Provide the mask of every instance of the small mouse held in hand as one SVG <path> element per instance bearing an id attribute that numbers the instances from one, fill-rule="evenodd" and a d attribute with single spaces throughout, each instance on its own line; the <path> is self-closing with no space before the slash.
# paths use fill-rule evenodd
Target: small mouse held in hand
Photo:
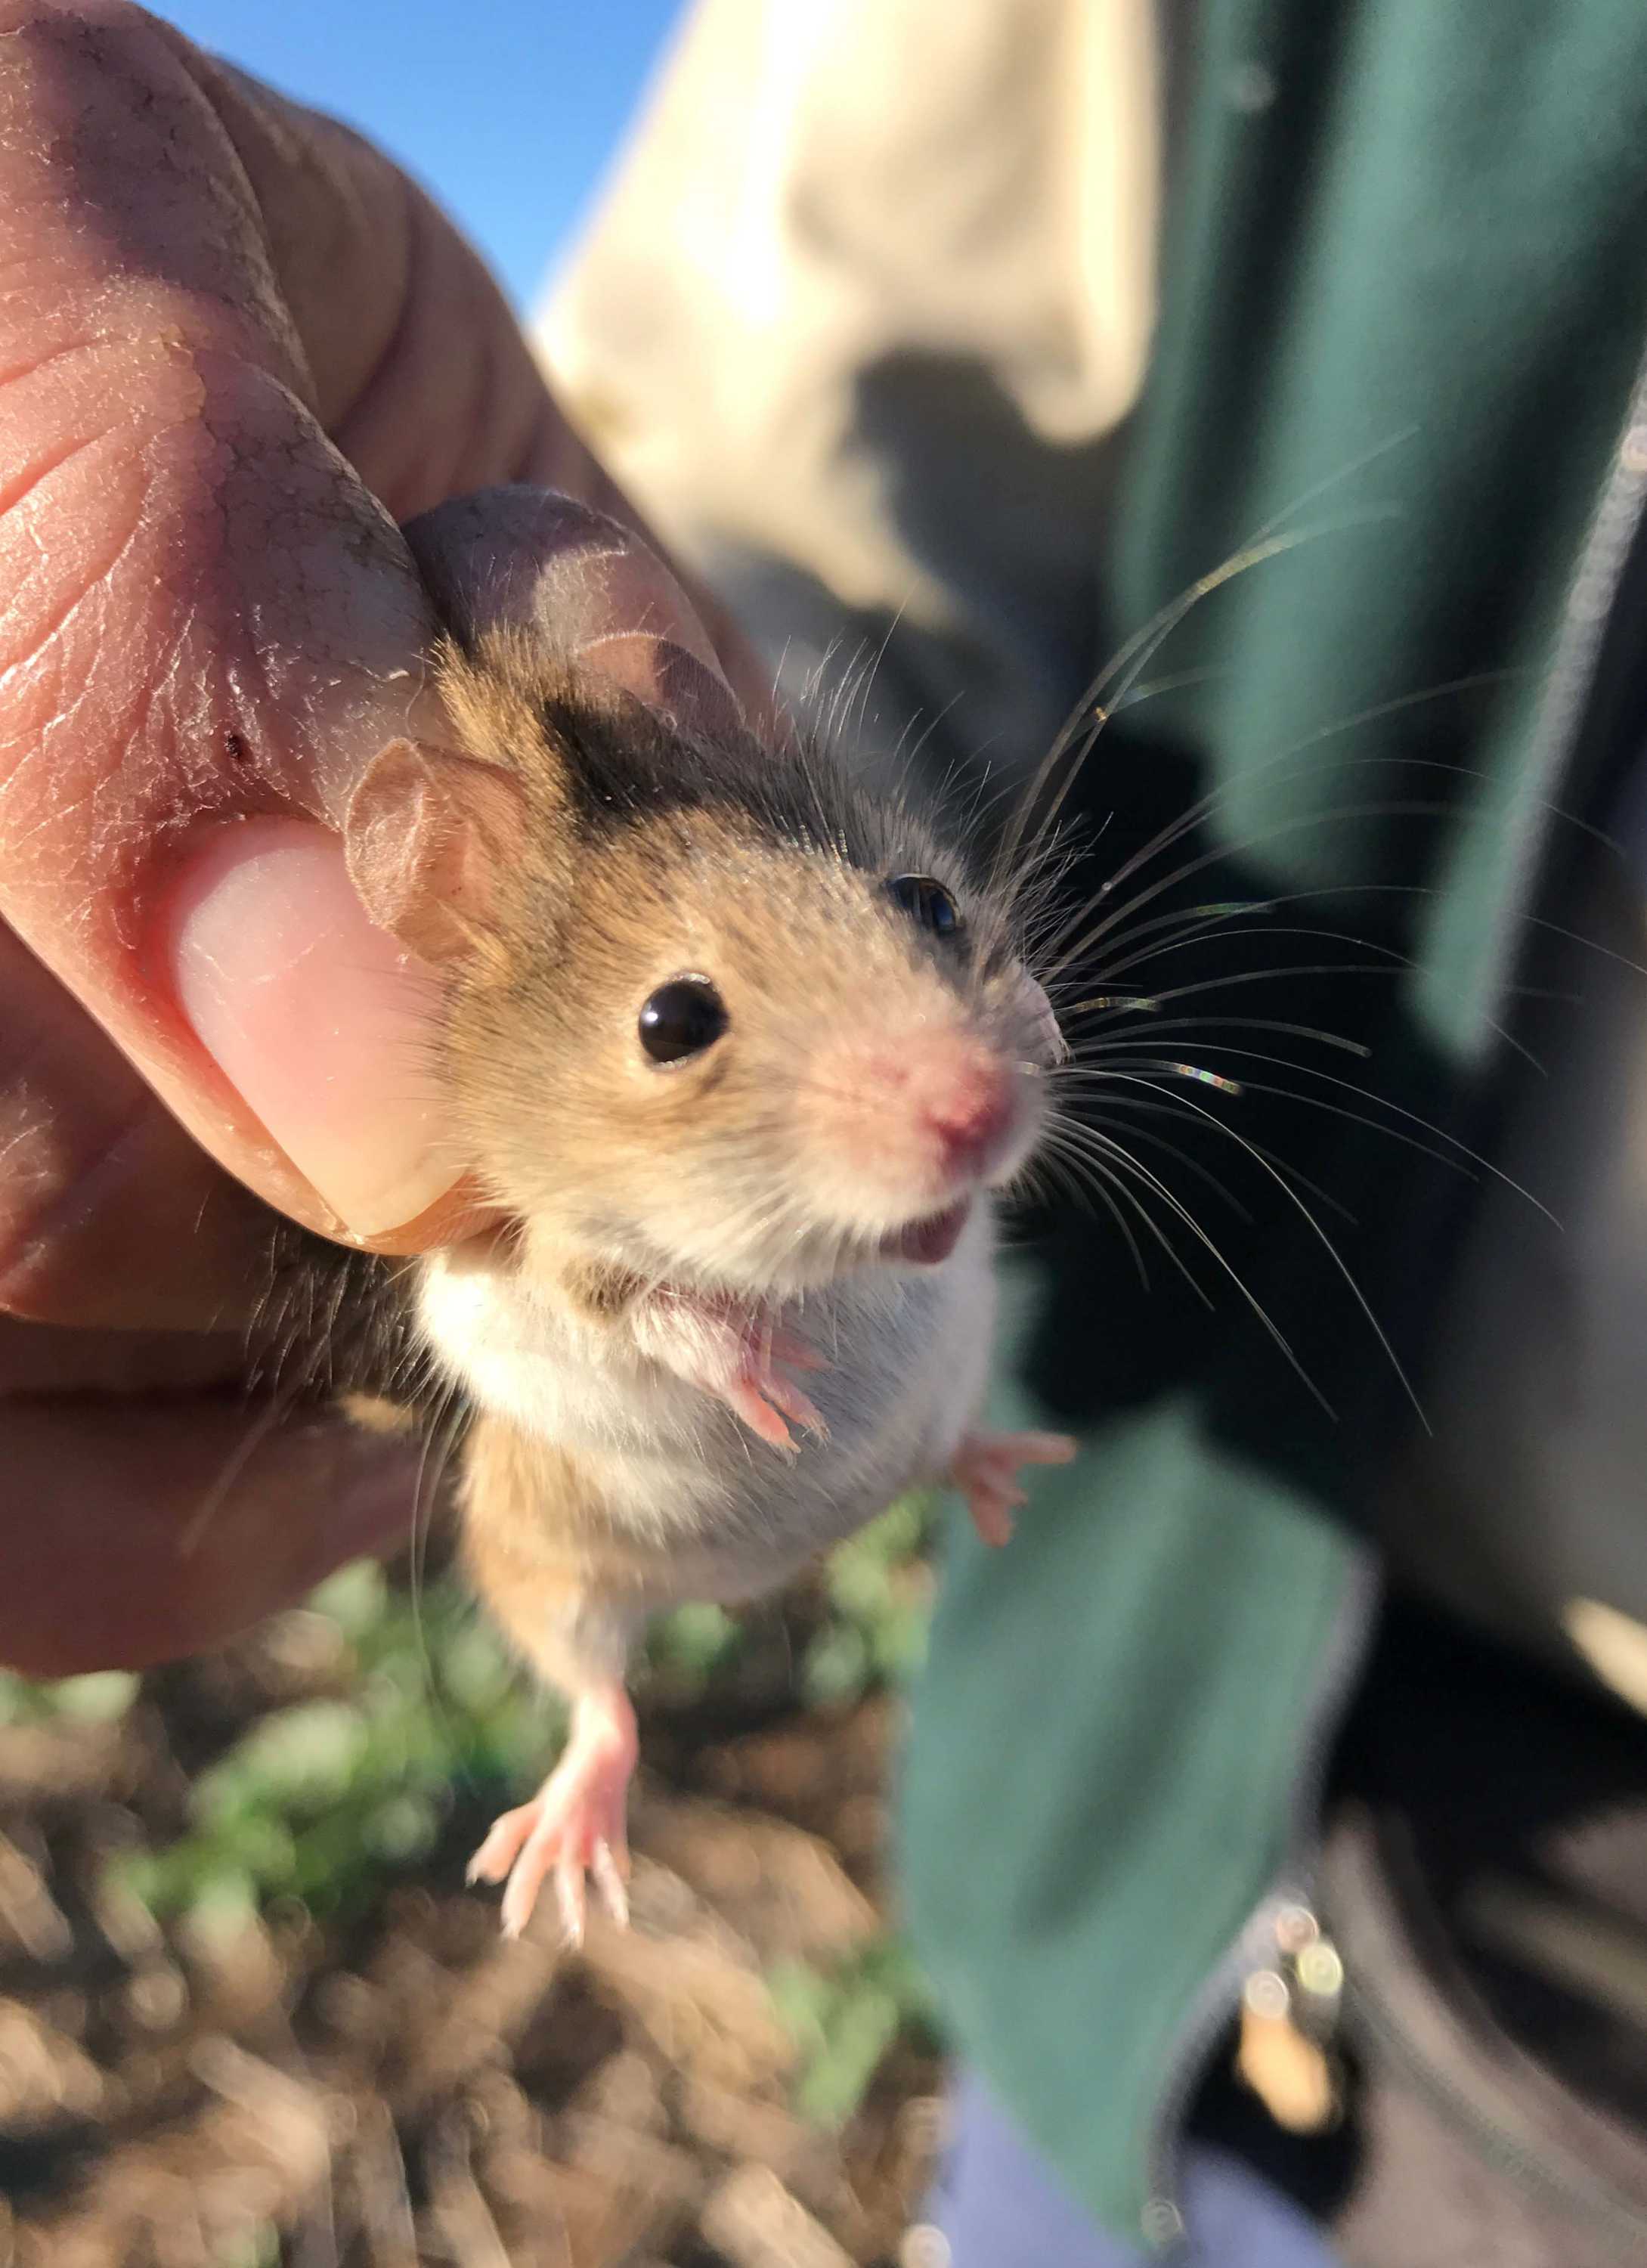
<path id="1" fill-rule="evenodd" d="M 566 1749 L 536 1797 L 498 1819 L 473 1861 L 472 1876 L 504 1883 L 503 1926 L 518 1933 L 551 1874 L 568 1935 L 581 1933 L 586 1881 L 623 1918 L 627 1796 L 637 1740 L 624 1673 L 646 1619 L 684 1600 L 740 1601 L 775 1588 L 913 1487 L 945 1481 L 961 1491 L 986 1541 L 1007 1540 L 1022 1466 L 1065 1462 L 1075 1445 L 1056 1433 L 989 1434 L 978 1425 L 992 1325 L 992 1197 L 1031 1157 L 1062 1043 L 1046 995 L 1024 966 L 1012 894 L 981 882 L 918 810 L 859 781 L 826 749 L 753 733 L 720 674 L 674 635 L 635 634 L 582 657 L 566 630 L 565 580 L 493 571 L 434 592 L 450 627 L 434 672 L 458 753 L 396 742 L 362 782 L 349 819 L 349 858 L 370 908 L 444 978 L 442 1072 L 471 1170 L 509 1226 L 420 1263 L 415 1303 L 424 1344 L 470 1404 L 461 1492 L 467 1561 L 480 1594 L 533 1668 L 571 1703 Z M 614 525 L 584 513 L 593 567 L 639 549 Z M 640 555 L 667 600 L 661 619 L 696 624 L 661 564 Z"/>

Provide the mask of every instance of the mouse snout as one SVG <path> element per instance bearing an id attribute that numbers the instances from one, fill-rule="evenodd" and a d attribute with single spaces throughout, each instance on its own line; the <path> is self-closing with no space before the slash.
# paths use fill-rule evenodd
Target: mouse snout
<path id="1" fill-rule="evenodd" d="M 990 1181 L 1020 1139 L 1026 1103 L 1011 1064 L 970 1033 L 923 1025 L 901 1033 L 846 1036 L 820 1050 L 804 1093 L 804 1110 L 812 1132 L 822 1138 L 838 1169 L 893 1206 L 941 1204 Z"/>
<path id="2" fill-rule="evenodd" d="M 980 1057 L 937 1069 L 929 1084 L 920 1090 L 919 1116 L 932 1136 L 945 1166 L 952 1172 L 987 1172 L 1001 1155 L 1015 1119 L 1014 1101 L 1006 1071 L 998 1062 Z"/>

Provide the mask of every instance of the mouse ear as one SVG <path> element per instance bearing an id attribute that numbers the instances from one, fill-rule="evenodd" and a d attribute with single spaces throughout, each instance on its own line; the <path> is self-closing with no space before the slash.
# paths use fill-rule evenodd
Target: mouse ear
<path id="1" fill-rule="evenodd" d="M 505 883 L 527 821 L 521 783 L 504 769 L 398 739 L 381 750 L 353 793 L 345 819 L 345 850 L 350 877 L 373 921 L 392 932 L 421 958 L 438 965 L 460 957 L 497 956 Z"/>
<path id="2" fill-rule="evenodd" d="M 1019 977 L 1018 1012 L 1023 1016 L 1033 1035 L 1031 1058 L 1043 1069 L 1053 1070 L 1070 1061 L 1070 1049 L 1060 1027 L 1048 996 L 1042 986 L 1026 971 Z"/>

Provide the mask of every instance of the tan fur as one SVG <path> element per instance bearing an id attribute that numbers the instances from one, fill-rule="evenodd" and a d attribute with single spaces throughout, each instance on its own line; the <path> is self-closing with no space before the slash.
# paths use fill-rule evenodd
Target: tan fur
<path id="1" fill-rule="evenodd" d="M 652 1596 L 667 1594 L 672 1577 L 666 1554 L 643 1552 L 602 1532 L 597 1486 L 576 1461 L 504 1422 L 484 1416 L 476 1422 L 467 1446 L 464 1489 L 464 1558 L 474 1587 L 506 1633 L 541 1677 L 571 1695 L 623 1670 L 631 1639 Z"/>
<path id="2" fill-rule="evenodd" d="M 862 1102 L 936 1044 L 998 1067 L 1012 1131 L 990 1174 L 1008 1179 L 1033 1143 L 1052 1032 L 1044 1000 L 1006 939 L 1007 917 L 916 816 L 862 798 L 837 771 L 756 748 L 720 696 L 695 720 L 666 717 L 555 656 L 543 631 L 473 625 L 438 656 L 438 686 L 462 753 L 389 751 L 351 814 L 350 865 L 377 917 L 436 954 L 448 978 L 443 1069 L 469 1167 L 518 1231 L 423 1263 L 418 1307 L 426 1340 L 477 1410 L 466 1446 L 463 1496 L 468 1563 L 478 1591 L 535 1669 L 576 1698 L 611 1690 L 645 1616 L 681 1598 L 741 1599 L 776 1585 L 915 1484 L 942 1477 L 974 1414 L 986 1366 L 993 1304 L 991 1204 L 983 1182 L 956 1182 L 914 1099 L 880 1118 Z M 724 1036 L 699 1056 L 664 1067 L 647 1058 L 636 1032 L 641 1003 L 685 973 L 711 980 L 729 1017 Z M 964 907 L 965 937 L 936 942 L 887 894 L 889 877 L 930 874 Z M 949 1257 L 928 1267 L 895 1263 L 893 1240 L 967 1202 L 973 1209 Z M 806 1393 L 792 1434 L 746 1391 L 752 1366 Z M 823 1366 L 789 1375 L 764 1352 L 773 1336 Z"/>
<path id="3" fill-rule="evenodd" d="M 471 1268 L 437 1258 L 426 1272 L 425 1319 L 485 1410 L 540 1435 L 511 1462 L 486 1428 L 469 1452 L 468 1518 L 596 1531 L 611 1519 L 700 1548 L 717 1519 L 746 1532 L 768 1498 L 774 1574 L 796 1560 L 791 1499 L 815 1522 L 820 1546 L 935 1470 L 931 1447 L 960 1427 L 921 1414 L 925 1395 L 971 1395 L 982 1359 L 976 1320 L 989 1312 L 987 1234 L 946 1300 L 940 1270 L 910 1280 L 870 1264 L 879 1241 L 910 1217 L 903 1163 L 879 1158 L 872 1125 L 833 1145 L 812 1133 L 814 1119 L 850 1107 L 849 1071 L 825 1078 L 812 1065 L 842 1062 L 878 1016 L 894 1053 L 901 1038 L 953 1023 L 1011 1063 L 1032 1112 L 1040 1035 L 1012 960 L 956 989 L 956 978 L 860 866 L 783 836 L 739 805 L 650 808 L 580 845 L 568 749 L 603 732 L 685 764 L 693 751 L 636 700 L 548 656 L 530 637 L 482 632 L 473 654 L 442 651 L 438 681 L 467 754 L 440 775 L 436 819 L 419 804 L 427 887 L 454 887 L 484 936 L 452 965 L 446 1044 L 447 1077 L 474 1161 L 523 1233 Z M 695 1388 L 661 1372 L 643 1294 L 661 1282 L 773 1304 L 818 1344 L 834 1447 L 805 1446 L 790 1466 Z M 661 1072 L 637 1049 L 635 1013 L 656 985 L 691 970 L 710 971 L 731 1015 L 730 1042 Z M 930 1335 L 954 1303 L 967 1311 L 967 1357 L 947 1359 Z M 941 874 L 945 856 L 915 826 L 908 858 Z M 597 1454 L 640 1459 L 634 1469 L 593 1476 Z M 513 806 L 521 815 L 512 838 L 498 819 Z M 496 1553 L 477 1567 L 489 1592 Z M 567 1454 L 546 1455 L 546 1426 Z"/>
<path id="4" fill-rule="evenodd" d="M 415 1431 L 418 1419 L 414 1410 L 379 1395 L 363 1392 L 348 1392 L 339 1397 L 338 1406 L 345 1417 L 365 1432 L 386 1436 L 395 1436 Z"/>

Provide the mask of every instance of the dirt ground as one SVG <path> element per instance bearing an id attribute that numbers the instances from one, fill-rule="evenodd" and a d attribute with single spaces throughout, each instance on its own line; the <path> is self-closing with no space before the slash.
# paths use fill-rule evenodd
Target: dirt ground
<path id="1" fill-rule="evenodd" d="M 678 1705 L 655 1693 L 643 1712 L 643 1771 L 635 1810 L 631 1930 L 594 1915 L 581 1953 L 562 1952 L 548 1911 L 518 1945 L 499 1940 L 495 1893 L 465 1889 L 462 1867 L 496 1808 L 496 1790 L 459 1788 L 441 1807 L 433 1845 L 384 1875 L 357 1911 L 319 1918 L 297 1898 L 158 1921 L 120 1881 L 121 1853 L 164 1844 L 187 1825 L 195 1777 L 261 1719 L 335 1687 L 346 1672 L 298 1618 L 283 1618 L 226 1653 L 155 1676 L 110 1720 L 44 1716 L 0 1727 L 0 2268 L 410 2268 L 421 2262 L 499 2268 L 835 2268 L 924 2257 L 903 2235 L 934 2158 L 938 2072 L 930 2041 L 904 2029 L 866 2059 L 873 2075 L 843 2122 L 804 2116 L 805 2043 L 768 1987 L 775 1974 L 827 1977 L 885 1942 L 880 1883 L 886 1764 L 897 1704 L 876 1690 L 823 1709 L 733 1693 Z"/>

